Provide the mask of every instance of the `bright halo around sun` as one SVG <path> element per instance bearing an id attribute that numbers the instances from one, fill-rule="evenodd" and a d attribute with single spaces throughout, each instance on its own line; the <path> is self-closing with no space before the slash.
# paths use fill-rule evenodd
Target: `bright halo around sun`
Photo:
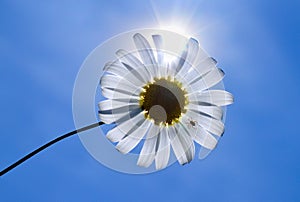
<path id="1" fill-rule="evenodd" d="M 182 23 L 181 24 L 178 20 L 177 22 L 165 22 L 167 23 L 161 22 L 159 26 L 161 30 L 167 30 L 175 32 L 184 36 L 188 38 L 193 37 L 194 35 L 194 31 L 189 28 L 191 27 L 187 27 L 186 24 Z"/>
<path id="2" fill-rule="evenodd" d="M 73 100 L 73 111 L 75 123 L 78 127 L 95 118 L 94 107 L 98 101 L 98 111 L 99 119 L 107 125 L 102 129 L 92 130 L 87 134 L 79 135 L 82 143 L 93 157 L 103 164 L 117 171 L 136 174 L 153 172 L 165 168 L 177 161 L 182 165 L 189 163 L 194 159 L 196 150 L 200 149 L 200 158 L 206 157 L 216 146 L 219 139 L 224 133 L 225 111 L 225 106 L 233 103 L 233 97 L 229 92 L 225 91 L 222 81 L 224 73 L 217 65 L 216 60 L 209 56 L 199 45 L 197 39 L 185 36 L 174 32 L 157 29 L 146 29 L 132 31 L 116 36 L 98 47 L 89 55 L 82 67 L 75 84 Z"/>
<path id="3" fill-rule="evenodd" d="M 188 38 L 198 35 L 202 23 L 200 23 L 196 16 L 199 11 L 200 2 L 194 2 L 186 1 L 182 2 L 174 1 L 171 6 L 169 5 L 164 5 L 169 8 L 167 12 L 164 7 L 158 6 L 157 2 L 150 0 L 151 7 L 153 12 L 153 15 L 157 25 L 158 25 L 159 29 L 166 30 L 177 33 Z"/>

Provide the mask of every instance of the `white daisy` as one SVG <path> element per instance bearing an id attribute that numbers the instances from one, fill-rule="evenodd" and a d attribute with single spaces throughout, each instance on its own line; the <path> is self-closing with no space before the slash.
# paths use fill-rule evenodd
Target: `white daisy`
<path id="1" fill-rule="evenodd" d="M 104 72 L 100 82 L 102 93 L 107 99 L 99 103 L 99 115 L 102 122 L 109 124 L 115 124 L 114 128 L 108 132 L 106 137 L 111 141 L 116 143 L 116 149 L 125 154 L 131 152 L 143 139 L 143 144 L 137 164 L 148 168 L 155 160 L 156 169 L 161 169 L 167 167 L 171 149 L 171 147 L 178 161 L 182 165 L 188 163 L 195 157 L 195 142 L 208 149 L 213 150 L 217 143 L 217 137 L 222 135 L 224 131 L 224 125 L 222 121 L 223 111 L 222 106 L 233 104 L 233 95 L 223 90 L 216 90 L 210 89 L 223 79 L 225 73 L 216 66 L 216 61 L 212 58 L 207 56 L 199 46 L 197 40 L 190 38 L 181 56 L 172 56 L 163 49 L 163 38 L 159 35 L 152 36 L 155 48 L 151 48 L 150 42 L 138 33 L 133 36 L 134 43 L 138 51 L 133 54 L 120 49 L 116 53 L 118 59 L 105 65 Z"/>

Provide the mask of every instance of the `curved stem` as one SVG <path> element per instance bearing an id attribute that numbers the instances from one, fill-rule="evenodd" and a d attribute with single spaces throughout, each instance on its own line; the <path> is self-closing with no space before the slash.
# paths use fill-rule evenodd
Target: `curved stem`
<path id="1" fill-rule="evenodd" d="M 4 175 L 5 174 L 16 167 L 21 164 L 25 161 L 42 151 L 52 145 L 58 142 L 75 134 L 94 128 L 103 124 L 105 124 L 102 122 L 97 122 L 99 123 L 95 123 L 88 126 L 86 126 L 77 130 L 72 131 L 63 135 L 58 137 L 35 150 L 25 156 L 17 161 L 0 172 L 0 176 Z"/>

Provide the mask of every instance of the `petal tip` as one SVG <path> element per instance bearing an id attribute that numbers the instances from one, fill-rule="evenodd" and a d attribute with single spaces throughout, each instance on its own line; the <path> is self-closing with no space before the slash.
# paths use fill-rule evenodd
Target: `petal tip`
<path id="1" fill-rule="evenodd" d="M 134 38 L 138 37 L 142 37 L 143 36 L 139 33 L 135 33 L 133 36 Z"/>
<path id="2" fill-rule="evenodd" d="M 222 76 L 226 75 L 225 74 L 224 70 L 220 68 L 218 68 L 219 72 L 221 75 Z"/>
<path id="3" fill-rule="evenodd" d="M 123 49 L 118 49 L 115 54 L 120 57 L 122 57 L 128 53 Z"/>
<path id="4" fill-rule="evenodd" d="M 133 39 L 136 40 L 146 40 L 144 36 L 142 34 L 138 33 L 137 33 L 133 35 Z"/>
<path id="5" fill-rule="evenodd" d="M 217 64 L 217 60 L 213 57 L 210 57 L 211 61 L 212 59 L 213 64 L 217 65 L 215 64 Z"/>
<path id="6" fill-rule="evenodd" d="M 198 40 L 196 40 L 196 39 L 191 37 L 189 40 L 189 42 L 199 44 Z"/>
<path id="7" fill-rule="evenodd" d="M 109 133 L 111 132 L 109 131 L 106 136 L 107 139 L 114 143 L 118 142 L 119 140 L 115 138 L 115 137 L 113 133 Z"/>
<path id="8" fill-rule="evenodd" d="M 116 148 L 117 151 L 123 154 L 127 154 L 129 152 L 127 151 L 123 148 L 123 147 L 118 144 L 117 144 L 115 148 Z"/>

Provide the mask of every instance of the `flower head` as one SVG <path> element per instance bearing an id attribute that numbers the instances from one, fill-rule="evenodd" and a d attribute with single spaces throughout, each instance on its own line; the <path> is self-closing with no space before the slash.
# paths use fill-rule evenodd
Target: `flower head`
<path id="1" fill-rule="evenodd" d="M 233 95 L 223 90 L 216 90 L 210 89 L 223 79 L 225 73 L 216 66 L 216 61 L 212 58 L 207 56 L 199 46 L 198 41 L 190 37 L 185 48 L 180 56 L 174 56 L 163 49 L 163 38 L 159 35 L 152 35 L 154 49 L 142 34 L 137 33 L 132 37 L 138 52 L 127 52 L 121 49 L 116 52 L 118 59 L 105 65 L 104 72 L 100 82 L 102 93 L 107 99 L 99 103 L 99 116 L 102 121 L 108 124 L 113 123 L 117 125 L 107 133 L 107 138 L 111 141 L 117 143 L 116 149 L 125 154 L 131 151 L 143 140 L 143 144 L 137 164 L 148 168 L 155 160 L 156 169 L 161 169 L 167 167 L 171 149 L 171 147 L 178 161 L 182 165 L 188 163 L 195 157 L 195 142 L 210 150 L 214 149 L 217 143 L 217 137 L 222 135 L 224 131 L 224 125 L 222 121 L 223 113 L 222 106 L 233 103 Z"/>

